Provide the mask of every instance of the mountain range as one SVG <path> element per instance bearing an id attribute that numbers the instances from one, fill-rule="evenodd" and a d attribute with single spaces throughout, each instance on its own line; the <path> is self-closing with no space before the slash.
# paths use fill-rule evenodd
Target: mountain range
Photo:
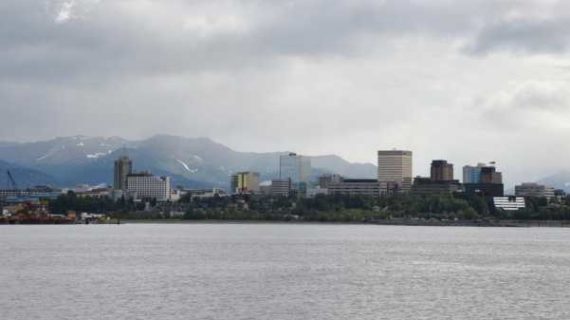
<path id="1" fill-rule="evenodd" d="M 70 186 L 81 184 L 111 184 L 113 179 L 113 163 L 120 155 L 128 155 L 133 161 L 135 171 L 150 171 L 155 174 L 171 176 L 174 185 L 189 187 L 228 187 L 231 174 L 238 171 L 256 171 L 260 173 L 262 180 L 268 180 L 278 175 L 279 156 L 288 152 L 253 153 L 235 151 L 208 138 L 189 138 L 165 135 L 157 135 L 148 139 L 134 141 L 116 137 L 89 137 L 85 136 L 61 137 L 46 141 L 19 143 L 13 142 L 0 142 L 0 167 L 4 181 L 0 187 L 7 186 L 6 170 L 10 170 L 19 186 L 45 185 Z M 375 165 L 367 163 L 351 163 L 335 155 L 311 156 L 314 177 L 324 173 L 337 173 L 347 177 L 362 178 L 375 178 L 377 170 Z"/>
<path id="2" fill-rule="evenodd" d="M 5 171 L 10 170 L 19 187 L 27 187 L 37 185 L 47 185 L 69 187 L 84 184 L 96 185 L 103 184 L 112 184 L 114 161 L 120 156 L 126 154 L 132 159 L 135 171 L 150 171 L 158 175 L 167 175 L 171 177 L 174 185 L 197 188 L 206 187 L 217 187 L 228 188 L 231 174 L 238 171 L 256 171 L 260 173 L 262 180 L 269 180 L 278 176 L 279 156 L 290 151 L 264 153 L 240 152 L 206 138 L 189 138 L 166 135 L 158 135 L 142 140 L 129 140 L 119 137 L 92 137 L 84 136 L 62 137 L 43 141 L 22 143 L 6 141 L 0 141 L 0 189 L 10 185 Z M 376 178 L 377 169 L 375 165 L 368 163 L 351 163 L 335 155 L 311 156 L 313 179 L 324 173 L 337 173 L 346 177 L 359 178 Z M 570 191 L 570 171 L 563 171 L 536 181 L 555 188 Z"/>

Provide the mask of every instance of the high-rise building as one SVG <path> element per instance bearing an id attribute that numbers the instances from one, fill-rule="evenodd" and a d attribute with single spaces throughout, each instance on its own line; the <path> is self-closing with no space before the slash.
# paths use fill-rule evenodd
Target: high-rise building
<path id="1" fill-rule="evenodd" d="M 291 179 L 291 183 L 294 185 L 297 185 L 301 183 L 308 184 L 311 172 L 311 163 L 310 158 L 292 153 L 288 153 L 290 154 L 280 156 L 279 169 L 279 179 Z"/>
<path id="2" fill-rule="evenodd" d="M 475 167 L 469 166 L 465 166 L 463 169 L 464 189 L 466 194 L 477 194 L 490 197 L 500 197 L 504 195 L 504 187 L 502 183 L 502 172 L 497 172 L 493 162 L 491 165 L 479 164 Z"/>
<path id="3" fill-rule="evenodd" d="M 480 183 L 481 181 L 481 169 L 487 165 L 483 163 L 478 163 L 477 166 L 471 166 L 467 165 L 463 167 L 463 183 Z"/>
<path id="4" fill-rule="evenodd" d="M 166 201 L 170 200 L 171 192 L 171 188 L 170 177 L 155 176 L 148 172 L 142 172 L 140 173 L 132 173 L 127 176 L 127 192 L 132 195 L 137 199 L 155 199 L 158 201 Z"/>
<path id="5" fill-rule="evenodd" d="M 127 176 L 132 173 L 132 161 L 126 156 L 122 156 L 114 162 L 114 189 L 126 191 L 127 187 Z"/>
<path id="6" fill-rule="evenodd" d="M 231 176 L 231 191 L 237 193 L 258 193 L 260 190 L 260 177 L 259 173 L 255 172 L 239 172 Z"/>
<path id="7" fill-rule="evenodd" d="M 487 167 L 482 167 L 481 170 L 480 182 L 483 183 L 498 184 L 502 184 L 502 174 L 501 172 L 497 172 L 495 167 L 493 166 L 485 166 Z"/>
<path id="8" fill-rule="evenodd" d="M 431 181 L 453 181 L 454 175 L 453 164 L 449 163 L 445 160 L 433 160 L 431 164 Z"/>
<path id="9" fill-rule="evenodd" d="M 378 152 L 378 182 L 387 184 L 394 183 L 398 185 L 400 190 L 406 192 L 411 189 L 412 179 L 412 151 L 394 150 L 388 150 L 382 151 L 382 150 Z"/>

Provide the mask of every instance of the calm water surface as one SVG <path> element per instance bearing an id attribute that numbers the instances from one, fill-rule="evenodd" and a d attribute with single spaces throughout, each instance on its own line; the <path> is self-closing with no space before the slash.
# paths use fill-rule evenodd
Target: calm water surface
<path id="1" fill-rule="evenodd" d="M 338 225 L 248 224 L 202 224 L 146 225 L 72 226 L 1 226 L 0 232 L 0 319 L 328 319 L 570 319 L 570 229 L 463 228 Z"/>

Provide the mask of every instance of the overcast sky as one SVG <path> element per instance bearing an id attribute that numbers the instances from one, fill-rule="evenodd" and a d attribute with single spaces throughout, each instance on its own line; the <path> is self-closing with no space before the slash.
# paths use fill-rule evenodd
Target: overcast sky
<path id="1" fill-rule="evenodd" d="M 338 154 L 351 161 L 375 162 L 375 150 L 395 147 L 413 150 L 416 174 L 424 174 L 431 159 L 445 158 L 456 164 L 456 175 L 463 164 L 495 160 L 508 181 L 532 180 L 570 167 L 570 103 L 570 1 L 507 1 L 297 0 L 1 0 L 0 5 L 0 140 L 27 141 L 79 134 L 142 139 L 157 133 L 208 137 L 241 151 L 267 151 L 290 150 L 308 154 Z"/>

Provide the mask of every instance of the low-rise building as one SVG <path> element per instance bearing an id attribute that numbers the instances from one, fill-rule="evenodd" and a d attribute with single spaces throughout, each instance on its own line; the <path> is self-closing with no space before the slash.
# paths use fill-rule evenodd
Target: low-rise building
<path id="1" fill-rule="evenodd" d="M 510 196 L 512 197 L 493 197 L 493 204 L 496 209 L 501 209 L 505 211 L 518 211 L 518 210 L 526 208 L 526 205 L 524 197 L 514 197 Z"/>
<path id="2" fill-rule="evenodd" d="M 207 189 L 184 189 L 180 190 L 181 196 L 185 195 L 189 195 L 191 199 L 195 198 L 206 199 L 204 198 L 223 197 L 227 197 L 228 195 L 223 189 L 219 188 L 209 188 Z"/>
<path id="3" fill-rule="evenodd" d="M 446 180 L 448 181 L 440 180 L 434 180 L 431 178 L 416 177 L 414 180 L 414 183 L 412 187 L 412 193 L 420 195 L 438 194 L 447 193 L 461 192 L 463 190 L 461 183 L 457 180 Z"/>
<path id="4" fill-rule="evenodd" d="M 555 196 L 555 192 L 554 188 L 539 184 L 535 183 L 523 183 L 520 185 L 515 185 L 515 195 L 518 197 L 534 197 L 551 199 Z"/>
<path id="5" fill-rule="evenodd" d="M 488 183 L 467 183 L 462 185 L 466 194 L 471 195 L 477 195 L 487 197 L 500 197 L 504 196 L 504 184 Z"/>
<path id="6" fill-rule="evenodd" d="M 307 198 L 313 198 L 317 196 L 318 195 L 328 195 L 329 193 L 328 188 L 322 188 L 319 186 L 315 187 L 317 188 L 313 188 L 307 189 L 307 193 L 306 194 Z"/>
<path id="7" fill-rule="evenodd" d="M 292 183 L 291 179 L 287 178 L 285 179 L 276 179 L 272 180 L 270 190 L 270 194 L 273 196 L 283 196 L 287 197 L 291 194 L 292 190 Z"/>
<path id="8" fill-rule="evenodd" d="M 0 189 L 0 201 L 8 203 L 19 203 L 32 202 L 37 203 L 41 200 L 55 200 L 63 192 L 59 189 L 55 189 L 48 186 L 35 186 L 35 187 L 23 189 Z"/>
<path id="9" fill-rule="evenodd" d="M 328 188 L 328 193 L 333 194 L 352 195 L 378 197 L 382 194 L 379 182 L 375 179 L 341 179 L 341 181 L 335 183 L 331 183 Z"/>
<path id="10" fill-rule="evenodd" d="M 318 183 L 320 188 L 324 189 L 328 188 L 328 186 L 334 183 L 338 183 L 342 181 L 343 177 L 337 174 L 327 174 L 319 177 Z"/>
<path id="11" fill-rule="evenodd" d="M 109 188 L 94 188 L 89 190 L 78 192 L 76 192 L 77 197 L 82 198 L 100 198 L 98 199 L 104 198 L 108 198 L 112 196 L 113 189 Z"/>

